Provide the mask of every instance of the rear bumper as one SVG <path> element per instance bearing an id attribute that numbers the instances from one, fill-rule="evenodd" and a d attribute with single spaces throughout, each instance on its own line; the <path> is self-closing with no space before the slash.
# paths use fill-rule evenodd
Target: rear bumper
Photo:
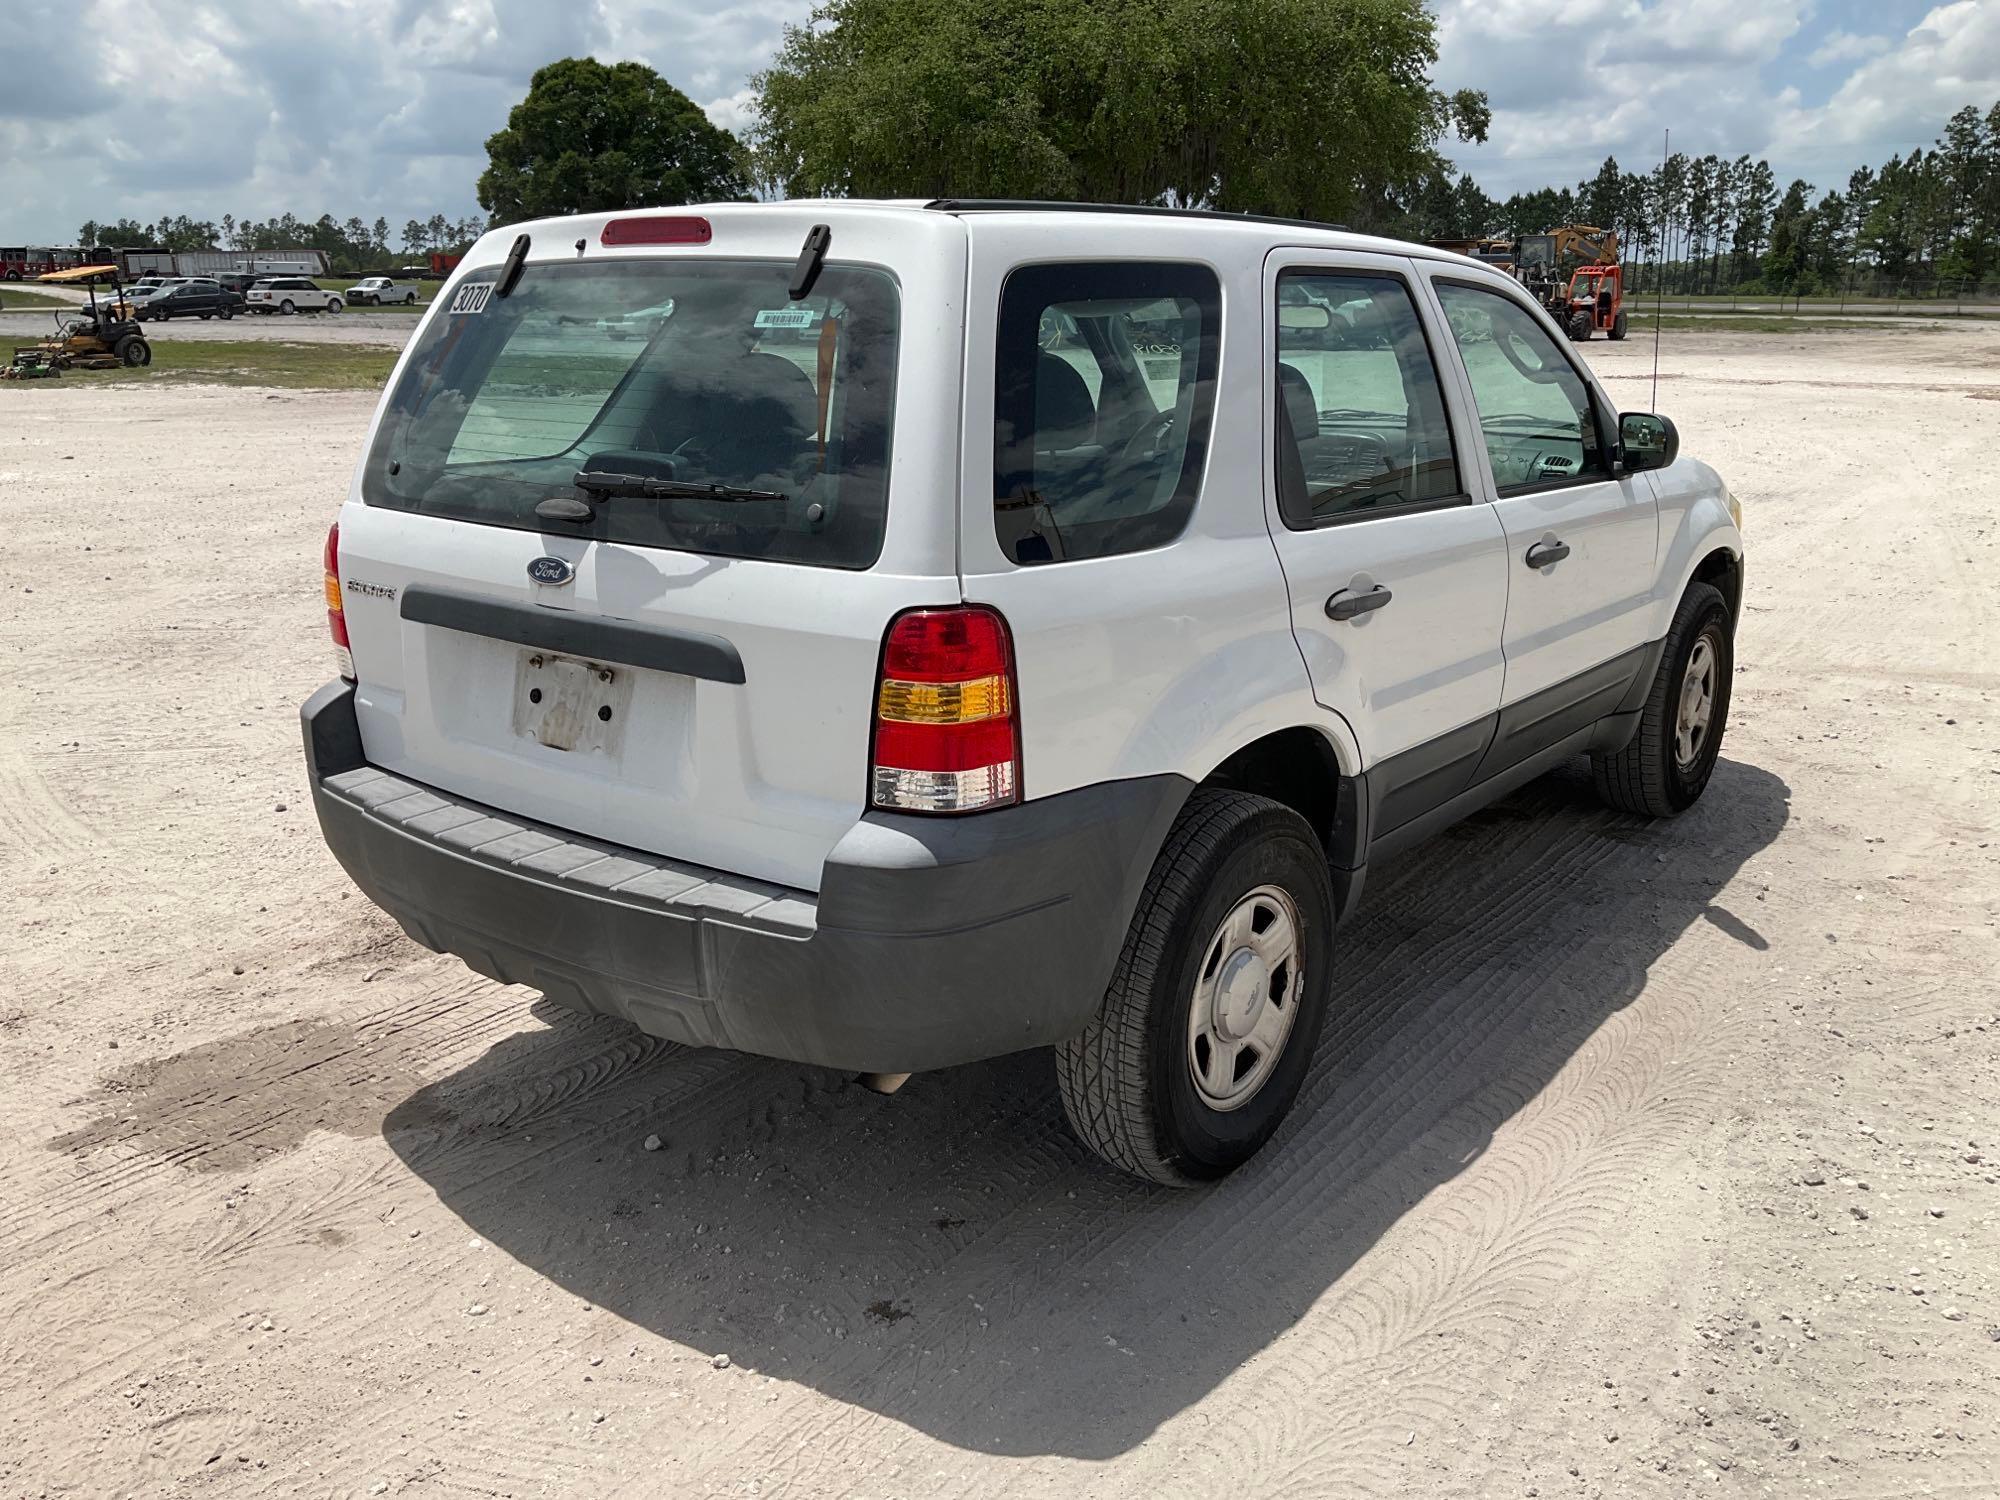
<path id="1" fill-rule="evenodd" d="M 301 711 L 315 806 L 327 843 L 355 883 L 419 942 L 500 981 L 526 985 L 573 1009 L 621 1015 L 652 1036 L 864 1072 L 920 1071 L 1055 1042 L 1076 1034 L 1097 1010 L 1147 872 L 1191 786 L 1175 775 L 1114 782 L 959 820 L 868 813 L 829 853 L 817 896 L 578 837 L 415 784 L 366 764 L 347 683 L 331 683 Z"/>

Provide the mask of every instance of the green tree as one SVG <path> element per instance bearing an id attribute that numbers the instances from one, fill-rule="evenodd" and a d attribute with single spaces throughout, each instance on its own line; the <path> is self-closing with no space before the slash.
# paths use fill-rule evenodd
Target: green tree
<path id="1" fill-rule="evenodd" d="M 788 27 L 773 66 L 757 78 L 761 112 L 752 136 L 757 180 L 794 195 L 1011 197 L 1183 205 L 1381 224 L 1396 222 L 1428 175 L 1447 172 L 1435 147 L 1447 131 L 1483 141 L 1489 114 L 1483 94 L 1438 92 L 1428 80 L 1436 55 L 1436 24 L 1419 0 L 1099 0 L 1084 6 L 1044 0 L 825 0 L 806 26 Z"/>
<path id="2" fill-rule="evenodd" d="M 535 71 L 526 98 L 510 112 L 507 126 L 487 140 L 489 164 L 478 180 L 478 199 L 497 225 L 534 217 L 746 197 L 748 187 L 736 141 L 713 124 L 690 99 L 647 66 L 629 61 L 607 66 L 590 58 L 565 58 Z"/>

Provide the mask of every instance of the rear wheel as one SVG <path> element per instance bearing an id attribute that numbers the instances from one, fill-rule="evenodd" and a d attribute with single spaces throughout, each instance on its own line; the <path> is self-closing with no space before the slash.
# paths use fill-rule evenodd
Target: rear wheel
<path id="1" fill-rule="evenodd" d="M 1733 626 L 1723 595 L 1709 584 L 1691 584 L 1678 609 L 1635 735 L 1619 753 L 1592 756 L 1593 779 L 1600 796 L 1615 809 L 1647 816 L 1671 816 L 1687 809 L 1700 797 L 1712 774 L 1726 724 L 1733 667 Z"/>
<path id="2" fill-rule="evenodd" d="M 1170 1185 L 1191 1185 L 1221 1177 L 1249 1159 L 1277 1129 L 1303 1084 L 1327 1007 L 1333 907 L 1325 855 L 1310 827 L 1296 812 L 1269 799 L 1233 791 L 1200 790 L 1177 818 L 1143 890 L 1102 1007 L 1085 1031 L 1056 1049 L 1057 1076 L 1065 1113 L 1078 1136 L 1107 1162 L 1139 1177 Z"/>
<path id="3" fill-rule="evenodd" d="M 416 294 L 413 292 L 406 295 L 403 300 L 405 305 L 415 305 L 417 299 Z"/>
<path id="4" fill-rule="evenodd" d="M 225 321 L 233 319 L 233 308 L 225 305 L 220 311 L 219 316 Z"/>
<path id="5" fill-rule="evenodd" d="M 150 345 L 143 337 L 135 333 L 126 335 L 114 347 L 113 352 L 125 367 L 142 367 L 150 364 Z"/>
<path id="6" fill-rule="evenodd" d="M 295 314 L 297 310 L 295 304 L 290 299 L 286 299 L 281 302 L 279 310 L 283 315 L 291 315 Z"/>

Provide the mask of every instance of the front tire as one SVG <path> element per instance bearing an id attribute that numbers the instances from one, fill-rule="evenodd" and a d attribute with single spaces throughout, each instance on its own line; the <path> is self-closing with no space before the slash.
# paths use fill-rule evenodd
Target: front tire
<path id="1" fill-rule="evenodd" d="M 1109 1164 L 1152 1182 L 1186 1187 L 1222 1177 L 1253 1156 L 1273 1134 L 1300 1092 L 1326 1014 L 1334 907 L 1325 854 L 1305 819 L 1282 804 L 1244 792 L 1196 790 L 1172 827 L 1140 897 L 1100 1012 L 1079 1036 L 1056 1047 L 1057 1078 L 1065 1113 L 1078 1137 Z"/>
<path id="2" fill-rule="evenodd" d="M 1567 324 L 1568 335 L 1573 342 L 1585 342 L 1590 339 L 1593 331 L 1593 320 L 1590 312 L 1578 311 L 1571 316 Z"/>
<path id="3" fill-rule="evenodd" d="M 1679 814 L 1698 800 L 1712 775 L 1726 724 L 1733 671 L 1733 622 L 1721 593 L 1706 583 L 1691 584 L 1678 607 L 1636 734 L 1620 752 L 1591 756 L 1593 779 L 1601 799 L 1617 810 L 1656 818 Z"/>
<path id="4" fill-rule="evenodd" d="M 330 314 L 339 314 L 343 308 L 342 300 L 336 297 L 329 300 L 326 306 L 325 311 Z"/>
<path id="5" fill-rule="evenodd" d="M 1623 341 L 1627 336 L 1628 329 L 1627 314 L 1622 310 L 1615 315 L 1611 328 L 1607 331 L 1607 337 L 1613 341 Z"/>

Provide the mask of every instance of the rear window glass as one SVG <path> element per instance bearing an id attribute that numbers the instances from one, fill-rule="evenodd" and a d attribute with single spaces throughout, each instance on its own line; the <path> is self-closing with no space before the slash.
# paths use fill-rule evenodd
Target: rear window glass
<path id="1" fill-rule="evenodd" d="M 787 298 L 792 262 L 654 259 L 530 265 L 506 299 L 490 295 L 499 266 L 469 272 L 425 330 L 397 385 L 363 474 L 367 502 L 454 519 L 694 552 L 863 569 L 880 554 L 900 303 L 895 282 L 879 270 L 828 266 L 802 301 Z M 555 496 L 590 507 L 585 521 L 545 520 L 536 507 Z"/>
<path id="2" fill-rule="evenodd" d="M 1127 553 L 1168 543 L 1183 531 L 1196 501 L 1213 408 L 1219 337 L 1219 285 L 1213 271 L 1199 265 L 1091 262 L 1026 266 L 1011 273 L 1003 288 L 997 335 L 995 443 L 995 527 L 1003 551 L 1020 565 Z"/>

